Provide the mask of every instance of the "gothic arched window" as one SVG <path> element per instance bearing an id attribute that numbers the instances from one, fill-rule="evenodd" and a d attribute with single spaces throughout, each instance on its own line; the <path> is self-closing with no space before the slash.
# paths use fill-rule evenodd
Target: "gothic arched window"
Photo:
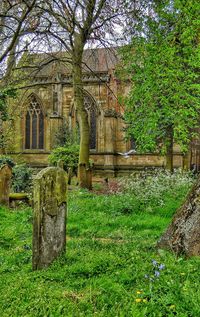
<path id="1" fill-rule="evenodd" d="M 40 105 L 35 96 L 31 95 L 29 102 L 29 106 L 26 113 L 25 120 L 25 149 L 43 149 L 44 147 L 44 116 Z"/>
<path id="2" fill-rule="evenodd" d="M 96 138 L 97 126 L 96 113 L 95 102 L 92 98 L 92 97 L 85 93 L 84 96 L 84 104 L 86 111 L 87 109 L 88 114 L 90 129 L 90 149 L 96 149 Z"/>

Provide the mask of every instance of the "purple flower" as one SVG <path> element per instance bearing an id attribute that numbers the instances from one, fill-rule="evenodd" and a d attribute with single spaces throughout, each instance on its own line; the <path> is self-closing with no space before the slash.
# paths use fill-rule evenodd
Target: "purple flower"
<path id="1" fill-rule="evenodd" d="M 157 261 L 156 260 L 152 260 L 152 262 L 153 266 L 157 266 Z"/>
<path id="2" fill-rule="evenodd" d="M 164 264 L 160 264 L 158 267 L 159 270 L 163 270 L 165 267 L 165 265 Z"/>
<path id="3" fill-rule="evenodd" d="M 158 277 L 160 276 L 160 272 L 159 271 L 155 271 L 154 274 L 157 278 Z"/>

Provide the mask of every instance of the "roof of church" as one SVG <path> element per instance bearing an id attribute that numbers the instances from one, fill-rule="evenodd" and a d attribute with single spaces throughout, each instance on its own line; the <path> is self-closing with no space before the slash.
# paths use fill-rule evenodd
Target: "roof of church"
<path id="1" fill-rule="evenodd" d="M 68 54 L 64 52 L 55 52 L 57 53 L 33 54 L 29 54 L 28 59 L 28 63 L 37 66 L 39 65 L 39 68 L 36 67 L 36 70 L 33 70 L 33 76 L 39 77 L 42 76 L 46 76 L 50 77 L 56 75 L 57 73 L 62 74 L 71 74 L 71 65 Z M 117 49 L 115 48 L 96 48 L 94 49 L 85 49 L 83 57 L 83 73 L 91 73 L 107 72 L 110 70 L 115 68 L 118 62 Z"/>

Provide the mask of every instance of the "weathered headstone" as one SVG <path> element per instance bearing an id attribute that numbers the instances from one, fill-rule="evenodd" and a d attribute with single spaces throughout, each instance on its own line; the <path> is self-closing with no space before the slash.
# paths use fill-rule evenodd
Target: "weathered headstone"
<path id="1" fill-rule="evenodd" d="M 34 208 L 33 231 L 33 257 L 32 262 L 33 270 L 41 269 L 49 266 L 61 253 L 65 252 L 66 244 L 66 218 L 67 196 L 67 174 L 63 169 L 56 167 L 49 167 L 39 172 L 34 181 Z"/>
<path id="2" fill-rule="evenodd" d="M 12 174 L 12 170 L 10 166 L 6 165 L 3 165 L 0 169 L 0 205 L 4 205 L 9 206 L 9 199 L 10 187 Z"/>
<path id="3" fill-rule="evenodd" d="M 70 166 L 68 169 L 68 185 L 71 185 L 72 175 L 72 169 Z"/>
<path id="4" fill-rule="evenodd" d="M 86 168 L 86 173 L 88 188 L 90 190 L 92 190 L 92 176 L 93 172 L 92 174 L 92 168 L 88 168 L 87 170 Z"/>

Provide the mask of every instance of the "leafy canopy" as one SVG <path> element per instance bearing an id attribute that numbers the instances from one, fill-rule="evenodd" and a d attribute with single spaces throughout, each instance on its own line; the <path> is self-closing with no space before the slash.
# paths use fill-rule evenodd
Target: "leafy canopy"
<path id="1" fill-rule="evenodd" d="M 8 88 L 6 89 L 0 90 L 0 119 L 4 121 L 8 119 L 7 104 L 8 98 L 16 98 L 16 89 L 12 88 Z"/>
<path id="2" fill-rule="evenodd" d="M 199 32 L 200 22 L 199 18 L 200 8 L 200 4 L 198 0 L 194 0 L 177 1 L 179 0 L 167 1 L 155 1 L 153 7 L 153 13 L 144 17 L 139 29 L 129 45 L 122 50 L 124 65 L 124 70 L 131 83 L 131 88 L 128 96 L 125 101 L 126 109 L 126 119 L 129 125 L 128 129 L 128 133 L 134 137 L 138 151 L 161 151 L 166 152 L 169 140 L 169 131 L 172 131 L 173 141 L 180 145 L 183 151 L 187 151 L 187 149 L 195 127 L 197 127 L 199 120 L 199 112 L 200 106 L 199 99 L 200 95 L 199 74 L 200 57 L 199 44 L 200 35 Z"/>

